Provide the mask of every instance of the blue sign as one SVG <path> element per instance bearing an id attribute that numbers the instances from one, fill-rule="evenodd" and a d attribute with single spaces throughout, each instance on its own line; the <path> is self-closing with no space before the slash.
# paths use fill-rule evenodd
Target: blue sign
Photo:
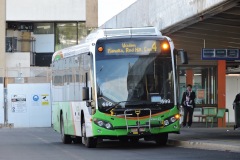
<path id="1" fill-rule="evenodd" d="M 34 95 L 33 97 L 33 101 L 38 101 L 39 100 L 39 96 L 38 95 Z"/>
<path id="2" fill-rule="evenodd" d="M 239 49 L 209 49 L 203 48 L 202 51 L 202 60 L 240 60 Z"/>

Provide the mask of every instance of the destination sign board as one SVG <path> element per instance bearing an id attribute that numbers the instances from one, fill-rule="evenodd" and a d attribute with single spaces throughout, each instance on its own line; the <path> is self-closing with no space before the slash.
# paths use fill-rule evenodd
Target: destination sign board
<path id="1" fill-rule="evenodd" d="M 110 43 L 106 43 L 104 46 L 104 51 L 105 55 L 148 55 L 151 53 L 160 53 L 160 43 L 159 41 L 151 40 L 140 40 L 138 41 L 127 41 Z"/>
<path id="2" fill-rule="evenodd" d="M 240 60 L 239 49 L 209 49 L 203 48 L 202 51 L 202 60 Z"/>

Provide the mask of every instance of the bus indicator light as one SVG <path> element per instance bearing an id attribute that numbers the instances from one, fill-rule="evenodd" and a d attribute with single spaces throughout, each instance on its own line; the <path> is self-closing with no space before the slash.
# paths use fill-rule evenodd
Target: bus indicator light
<path id="1" fill-rule="evenodd" d="M 104 48 L 103 50 L 103 47 L 98 47 L 98 51 L 101 52 L 103 52 Z"/>
<path id="2" fill-rule="evenodd" d="M 165 50 L 166 50 L 170 47 L 169 46 L 167 43 L 163 43 L 162 45 L 162 49 Z"/>
<path id="3" fill-rule="evenodd" d="M 180 114 L 176 114 L 175 117 L 177 119 L 181 118 L 180 117 Z"/>

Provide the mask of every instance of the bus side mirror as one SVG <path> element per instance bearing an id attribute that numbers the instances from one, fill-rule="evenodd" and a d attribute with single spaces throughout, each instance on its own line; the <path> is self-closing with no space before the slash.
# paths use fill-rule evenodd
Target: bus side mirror
<path id="1" fill-rule="evenodd" d="M 82 87 L 82 94 L 83 100 L 89 100 L 89 87 Z"/>
<path id="2" fill-rule="evenodd" d="M 188 64 L 188 59 L 187 52 L 186 52 L 183 50 L 178 50 L 178 55 L 180 55 L 182 65 L 183 64 Z"/>

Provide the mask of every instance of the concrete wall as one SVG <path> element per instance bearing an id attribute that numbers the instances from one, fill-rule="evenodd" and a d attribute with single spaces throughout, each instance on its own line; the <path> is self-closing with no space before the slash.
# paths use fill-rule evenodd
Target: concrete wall
<path id="1" fill-rule="evenodd" d="M 6 66 L 7 68 L 18 67 L 30 67 L 30 52 L 15 52 L 13 53 L 6 53 Z"/>
<path id="2" fill-rule="evenodd" d="M 12 53 L 6 53 L 6 77 L 29 77 L 30 75 L 30 52 L 16 52 Z"/>
<path id="3" fill-rule="evenodd" d="M 0 77 L 3 77 L 4 73 L 4 69 L 3 69 L 5 66 L 5 23 L 6 25 L 5 20 L 6 22 L 5 17 L 5 1 L 7 0 L 0 0 L 0 27 L 1 25 L 0 34 Z"/>
<path id="4" fill-rule="evenodd" d="M 51 20 L 58 21 L 85 21 L 86 19 L 86 0 L 6 0 L 6 18 L 7 21 L 25 21 L 23 20 L 30 21 L 53 21 Z M 1 5 L 1 8 L 5 6 L 5 5 Z M 2 8 L 1 11 L 2 13 Z"/>
<path id="5" fill-rule="evenodd" d="M 182 1 L 176 0 L 170 0 L 172 1 L 166 0 L 138 0 L 138 1 L 108 21 L 100 27 L 110 28 L 131 27 L 154 26 L 159 28 L 159 30 L 163 30 L 169 27 L 187 19 L 191 17 L 199 15 L 209 9 L 226 1 L 227 0 L 180 0 Z"/>
<path id="6" fill-rule="evenodd" d="M 98 27 L 98 0 L 86 0 L 86 27 Z"/>

